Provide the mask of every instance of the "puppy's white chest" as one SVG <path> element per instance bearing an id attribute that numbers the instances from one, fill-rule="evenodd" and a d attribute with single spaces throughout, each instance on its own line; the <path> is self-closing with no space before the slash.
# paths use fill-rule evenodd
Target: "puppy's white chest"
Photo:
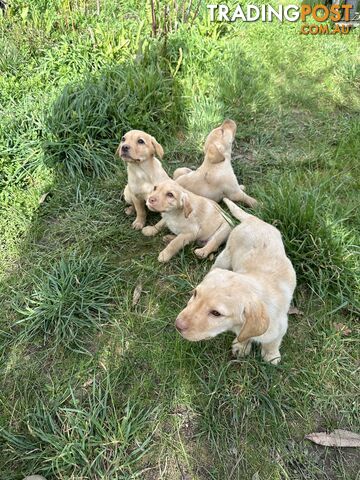
<path id="1" fill-rule="evenodd" d="M 150 194 L 153 190 L 153 185 L 150 178 L 146 173 L 140 170 L 135 173 L 128 171 L 128 181 L 131 192 L 136 196 L 146 199 Z"/>
<path id="2" fill-rule="evenodd" d="M 186 233 L 188 230 L 188 222 L 185 218 L 180 215 L 173 215 L 165 213 L 161 215 L 164 219 L 169 230 L 176 235 L 178 235 L 182 233 Z"/>

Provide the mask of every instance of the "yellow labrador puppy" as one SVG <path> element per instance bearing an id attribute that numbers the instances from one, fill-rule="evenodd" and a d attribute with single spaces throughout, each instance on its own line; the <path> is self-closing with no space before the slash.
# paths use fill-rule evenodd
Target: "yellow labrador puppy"
<path id="1" fill-rule="evenodd" d="M 161 213 L 163 219 L 154 226 L 149 226 L 142 229 L 142 233 L 147 236 L 155 236 L 165 225 L 174 235 L 164 237 L 171 242 L 160 252 L 158 260 L 162 262 L 167 262 L 180 250 L 186 245 L 192 242 L 197 241 L 205 245 L 195 250 L 195 254 L 201 258 L 207 257 L 211 252 L 216 251 L 221 244 L 225 242 L 229 235 L 232 229 L 221 213 L 219 206 L 211 200 L 194 194 L 185 190 L 175 182 L 170 179 L 155 186 L 153 192 L 148 198 L 146 204 L 148 208 L 152 211 Z"/>
<path id="2" fill-rule="evenodd" d="M 162 166 L 160 161 L 155 157 L 155 153 L 161 159 L 164 153 L 162 146 L 158 143 L 154 137 L 140 130 L 131 130 L 124 135 L 118 148 L 117 153 L 127 164 L 128 183 L 125 188 L 124 193 L 125 200 L 130 206 L 124 211 L 129 215 L 133 212 L 135 207 L 136 217 L 132 225 L 134 229 L 142 229 L 146 221 L 146 214 L 145 203 L 147 198 L 152 191 L 155 185 L 169 178 Z"/>
<path id="3" fill-rule="evenodd" d="M 192 192 L 219 202 L 225 197 L 234 201 L 238 201 L 242 202 L 248 206 L 253 207 L 257 204 L 255 199 L 244 193 L 244 187 L 239 185 L 231 164 L 231 159 L 232 145 L 235 138 L 236 128 L 236 123 L 231 120 L 225 120 L 222 125 L 214 129 L 207 137 L 204 148 L 205 156 L 203 163 L 197 170 L 193 171 L 188 168 L 180 168 L 175 171 L 173 177 L 181 186 Z"/>
<path id="4" fill-rule="evenodd" d="M 274 364 L 279 363 L 281 357 L 279 349 L 283 337 L 287 330 L 288 322 L 287 314 L 296 284 L 296 276 L 292 265 L 285 252 L 280 232 L 274 227 L 252 215 L 246 213 L 226 198 L 225 201 L 234 216 L 243 222 L 230 233 L 225 250 L 217 257 L 212 269 L 196 289 L 187 306 L 179 315 L 176 321 L 176 327 L 183 337 L 192 341 L 196 341 L 214 337 L 223 331 L 233 331 L 236 335 L 232 348 L 233 354 L 243 356 L 250 352 L 252 342 L 260 343 L 262 355 L 265 360 Z"/>

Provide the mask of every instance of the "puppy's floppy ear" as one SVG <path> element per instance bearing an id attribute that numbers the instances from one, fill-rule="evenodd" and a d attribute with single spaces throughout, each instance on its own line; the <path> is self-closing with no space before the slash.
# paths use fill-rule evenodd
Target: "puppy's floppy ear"
<path id="1" fill-rule="evenodd" d="M 186 193 L 182 193 L 181 196 L 181 205 L 183 208 L 185 218 L 188 218 L 190 214 L 192 211 L 192 207 L 190 202 L 189 195 Z"/>
<path id="2" fill-rule="evenodd" d="M 219 163 L 225 160 L 225 157 L 221 151 L 217 148 L 215 144 L 212 144 L 206 149 L 205 154 L 208 160 L 212 163 Z"/>
<path id="3" fill-rule="evenodd" d="M 260 300 L 247 304 L 244 309 L 243 314 L 244 323 L 240 332 L 237 338 L 238 342 L 243 342 L 253 337 L 259 336 L 265 333 L 269 326 L 270 320 L 267 309 L 264 303 Z"/>
<path id="4" fill-rule="evenodd" d="M 154 137 L 151 137 L 151 141 L 154 148 L 154 151 L 159 158 L 162 159 L 164 152 L 163 148 L 157 141 Z"/>

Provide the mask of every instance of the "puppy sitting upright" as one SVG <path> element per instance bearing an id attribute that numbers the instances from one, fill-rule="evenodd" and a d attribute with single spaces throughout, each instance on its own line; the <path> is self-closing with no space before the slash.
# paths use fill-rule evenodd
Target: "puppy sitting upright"
<path id="1" fill-rule="evenodd" d="M 239 201 L 250 207 L 254 207 L 257 203 L 255 199 L 244 193 L 244 187 L 239 185 L 231 164 L 231 157 L 232 145 L 235 138 L 236 128 L 236 123 L 231 120 L 225 120 L 221 126 L 213 130 L 207 137 L 204 148 L 205 156 L 204 160 L 201 166 L 195 172 L 188 168 L 178 168 L 174 173 L 173 177 L 175 181 L 188 190 L 194 193 L 211 199 L 219 203 L 225 197 L 235 201 Z"/>
<path id="2" fill-rule="evenodd" d="M 221 213 L 220 208 L 215 202 L 187 191 L 171 179 L 154 186 L 154 190 L 147 200 L 146 204 L 151 211 L 160 212 L 163 219 L 154 226 L 150 226 L 143 228 L 142 233 L 147 236 L 151 236 L 155 235 L 165 226 L 176 235 L 164 237 L 171 240 L 167 246 L 159 255 L 158 259 L 162 262 L 167 262 L 171 258 L 181 249 L 186 245 L 194 241 L 198 241 L 205 245 L 201 248 L 195 250 L 195 254 L 200 258 L 204 258 L 217 249 L 221 244 L 225 242 L 231 230 L 231 228 Z"/>
<path id="3" fill-rule="evenodd" d="M 180 313 L 176 321 L 176 327 L 183 337 L 192 341 L 196 341 L 211 338 L 225 331 L 233 331 L 236 335 L 232 348 L 233 354 L 244 356 L 250 352 L 252 342 L 260 342 L 262 357 L 267 361 L 277 365 L 281 358 L 279 349 L 288 324 L 287 314 L 296 284 L 296 275 L 291 263 L 286 255 L 280 233 L 275 227 L 243 211 L 232 202 L 225 198 L 225 201 L 233 215 L 243 222 L 230 233 L 225 250 L 217 257 L 212 269 L 196 289 L 186 308 Z"/>
<path id="4" fill-rule="evenodd" d="M 155 153 L 161 159 L 164 153 L 161 145 L 157 142 L 155 138 L 144 132 L 139 130 L 131 130 L 124 135 L 118 148 L 117 153 L 127 164 L 128 183 L 125 188 L 124 193 L 125 200 L 130 206 L 125 211 L 128 215 L 132 213 L 135 207 L 136 217 L 132 225 L 134 229 L 142 229 L 146 221 L 146 214 L 145 203 L 147 198 L 157 184 L 169 178 L 162 166 L 160 161 L 155 157 Z"/>

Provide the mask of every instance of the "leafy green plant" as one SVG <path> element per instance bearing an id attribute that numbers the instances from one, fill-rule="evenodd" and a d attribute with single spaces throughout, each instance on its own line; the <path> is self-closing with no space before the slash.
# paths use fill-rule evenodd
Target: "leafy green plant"
<path id="1" fill-rule="evenodd" d="M 83 400 L 71 387 L 59 398 L 52 398 L 48 403 L 40 399 L 33 410 L 27 415 L 25 433 L 19 434 L 0 428 L 0 438 L 11 452 L 11 456 L 24 463 L 26 471 L 30 473 L 36 471 L 44 475 L 56 475 L 60 478 L 123 479 L 135 478 L 141 469 L 140 460 L 149 451 L 152 434 L 147 426 L 157 418 L 154 411 L 145 410 L 129 399 L 124 405 L 118 406 L 114 400 L 114 389 L 109 379 L 98 381 L 94 377 L 90 392 L 85 394 Z"/>
<path id="2" fill-rule="evenodd" d="M 167 136 L 175 133 L 184 120 L 183 100 L 176 81 L 159 70 L 154 64 L 144 68 L 134 64 L 127 66 L 123 65 L 110 68 L 98 77 L 89 77 L 83 83 L 67 86 L 55 102 L 47 119 L 50 140 L 46 143 L 46 152 L 52 165 L 62 165 L 70 175 L 85 174 L 101 176 L 111 172 L 117 161 L 114 157 L 116 147 L 125 131 L 132 129 L 144 130 L 155 136 L 160 143 Z"/>
<path id="3" fill-rule="evenodd" d="M 152 35 L 155 37 L 158 35 L 162 35 L 166 36 L 170 33 L 177 31 L 179 25 L 183 24 L 192 27 L 199 14 L 202 1 L 198 0 L 194 3 L 193 0 L 184 0 L 181 2 L 165 2 L 167 3 L 151 0 Z"/>
<path id="4" fill-rule="evenodd" d="M 92 257 L 88 254 L 76 256 L 74 254 L 66 258 L 62 258 L 47 271 L 42 270 L 40 274 L 32 277 L 33 293 L 24 299 L 25 308 L 16 307 L 22 317 L 17 323 L 22 326 L 20 337 L 29 341 L 41 335 L 54 349 L 61 345 L 73 349 L 84 351 L 84 343 L 94 331 L 99 330 L 108 317 L 109 311 L 113 303 L 111 292 L 116 275 L 103 258 Z"/>
<path id="5" fill-rule="evenodd" d="M 316 188 L 299 188 L 299 180 L 293 175 L 271 184 L 271 194 L 265 195 L 261 212 L 261 218 L 275 225 L 281 232 L 284 240 L 287 253 L 291 259 L 296 270 L 299 283 L 304 283 L 323 298 L 329 295 L 335 295 L 339 300 L 350 308 L 355 308 L 356 291 L 359 287 L 357 274 L 359 266 L 356 260 L 356 255 L 354 233 L 346 229 L 341 219 L 333 220 L 327 202 L 320 185 Z"/>

